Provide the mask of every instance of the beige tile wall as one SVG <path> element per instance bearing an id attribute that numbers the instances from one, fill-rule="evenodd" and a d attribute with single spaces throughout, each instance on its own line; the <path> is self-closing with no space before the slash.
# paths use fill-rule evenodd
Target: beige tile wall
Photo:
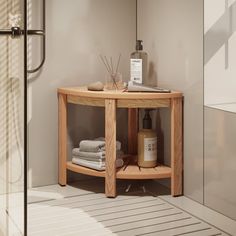
<path id="1" fill-rule="evenodd" d="M 90 82 L 99 80 L 104 81 L 106 72 L 99 58 L 99 54 L 116 57 L 117 58 L 121 52 L 122 56 L 120 68 L 125 80 L 128 80 L 129 74 L 129 54 L 133 50 L 135 41 L 135 0 L 72 0 L 68 1 L 60 0 L 47 1 L 46 9 L 47 21 L 47 54 L 45 66 L 41 72 L 31 82 L 29 87 L 31 92 L 30 100 L 32 104 L 29 120 L 29 164 L 30 186 L 37 186 L 53 184 L 57 183 L 57 169 L 58 165 L 57 156 L 57 99 L 56 88 L 63 86 L 73 86 L 84 85 Z M 69 106 L 69 153 L 72 146 L 78 146 L 79 141 L 84 138 L 94 138 L 104 134 L 104 114 L 103 109 L 85 108 Z M 122 138 L 126 128 L 124 124 L 127 116 L 126 112 L 121 111 L 118 115 L 120 125 L 118 127 L 118 138 L 122 139 L 125 146 L 126 144 L 126 138 Z M 39 53 L 33 49 L 33 64 L 37 63 Z M 39 9 L 35 6 L 36 12 Z"/>
<path id="2" fill-rule="evenodd" d="M 236 133 L 236 114 L 215 109 L 206 107 L 205 110 L 205 173 L 204 177 L 205 183 L 205 204 L 210 207 L 236 220 L 236 191 L 234 185 L 236 177 L 236 147 L 235 143 Z"/>
<path id="3" fill-rule="evenodd" d="M 144 49 L 148 52 L 151 68 L 150 79 L 155 81 L 160 86 L 183 91 L 184 95 L 184 186 L 184 194 L 199 202 L 203 202 L 203 0 L 138 0 L 138 34 L 139 38 L 144 40 Z M 160 125 L 164 134 L 164 154 L 168 163 L 170 156 L 170 143 L 169 112 L 164 109 L 160 114 L 162 120 Z"/>

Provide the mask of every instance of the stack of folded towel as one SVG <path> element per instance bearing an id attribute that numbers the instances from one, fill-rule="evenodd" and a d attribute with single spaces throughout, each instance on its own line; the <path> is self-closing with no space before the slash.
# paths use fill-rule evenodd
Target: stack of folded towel
<path id="1" fill-rule="evenodd" d="M 105 170 L 105 157 L 106 159 L 105 150 L 105 139 L 103 138 L 98 138 L 94 140 L 84 140 L 80 142 L 79 147 L 80 148 L 74 148 L 72 151 L 72 163 L 87 167 L 98 170 Z M 116 167 L 122 167 L 124 163 L 122 157 L 123 153 L 121 150 L 121 143 L 118 141 L 116 141 L 116 150 L 117 156 L 116 163 Z"/>

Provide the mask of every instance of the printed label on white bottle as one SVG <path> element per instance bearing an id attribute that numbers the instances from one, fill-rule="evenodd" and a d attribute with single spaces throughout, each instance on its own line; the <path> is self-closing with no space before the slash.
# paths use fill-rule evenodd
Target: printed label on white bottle
<path id="1" fill-rule="evenodd" d="M 142 59 L 131 59 L 130 62 L 131 79 L 131 81 L 135 81 L 134 82 L 142 84 Z"/>
<path id="2" fill-rule="evenodd" d="M 153 161 L 157 160 L 157 137 L 153 138 L 144 138 L 144 161 Z"/>

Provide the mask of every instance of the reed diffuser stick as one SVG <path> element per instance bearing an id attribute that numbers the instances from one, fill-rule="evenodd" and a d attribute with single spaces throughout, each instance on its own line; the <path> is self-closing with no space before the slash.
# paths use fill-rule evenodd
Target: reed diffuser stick
<path id="1" fill-rule="evenodd" d="M 101 54 L 100 56 L 101 60 L 105 66 L 105 67 L 107 70 L 110 75 L 110 73 L 109 69 L 105 62 L 103 57 L 102 56 Z"/>
<path id="2" fill-rule="evenodd" d="M 104 56 L 104 58 L 109 69 L 110 73 L 112 73 L 112 71 L 109 64 L 108 60 L 106 56 Z"/>
<path id="3" fill-rule="evenodd" d="M 115 73 L 117 74 L 120 62 L 121 54 L 120 52 L 117 64 L 116 71 Z"/>
<path id="4" fill-rule="evenodd" d="M 110 57 L 111 66 L 112 72 L 112 74 L 114 74 L 113 65 L 112 57 Z"/>
<path id="5" fill-rule="evenodd" d="M 116 79 L 117 75 L 120 62 L 121 54 L 119 56 L 118 61 L 116 67 L 116 71 L 114 71 L 115 68 L 113 63 L 113 59 L 114 58 L 110 57 L 110 65 L 109 62 L 106 56 L 102 56 L 100 53 L 100 58 L 106 69 L 109 74 L 109 75 L 113 82 L 113 86 L 114 84 L 117 89 L 118 89 L 118 84 L 117 86 Z"/>
<path id="6" fill-rule="evenodd" d="M 104 58 L 108 67 L 109 67 L 110 75 L 110 76 L 112 79 L 113 83 L 116 87 L 118 90 L 118 87 L 116 83 L 115 78 L 116 74 L 114 77 L 113 72 L 113 71 L 111 67 L 113 66 L 111 64 L 110 66 L 108 60 L 106 56 L 104 56 Z"/>
<path id="7" fill-rule="evenodd" d="M 117 73 L 114 74 L 113 61 L 111 56 L 110 58 L 111 68 L 112 72 L 111 76 L 113 80 L 113 85 L 115 85 L 118 90 L 117 82 L 116 84 L 116 79 Z"/>

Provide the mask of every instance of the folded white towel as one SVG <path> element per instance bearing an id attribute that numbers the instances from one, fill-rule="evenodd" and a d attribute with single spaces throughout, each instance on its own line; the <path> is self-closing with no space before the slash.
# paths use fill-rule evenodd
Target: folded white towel
<path id="1" fill-rule="evenodd" d="M 85 140 L 81 141 L 79 145 L 80 151 L 87 152 L 100 152 L 105 150 L 105 143 L 104 141 L 92 140 Z"/>
<path id="2" fill-rule="evenodd" d="M 100 152 L 105 151 L 105 139 L 106 138 L 100 137 L 94 140 L 82 140 L 79 145 L 80 151 L 85 152 Z M 118 141 L 116 141 L 116 148 L 117 150 L 121 150 L 121 143 Z"/>
<path id="3" fill-rule="evenodd" d="M 100 171 L 105 170 L 105 163 L 104 161 L 98 162 L 90 161 L 82 159 L 78 157 L 73 157 L 72 159 L 72 163 L 86 167 L 93 169 L 98 170 Z M 117 169 L 118 167 L 122 167 L 124 163 L 123 159 L 117 159 L 116 161 L 116 165 Z"/>
<path id="4" fill-rule="evenodd" d="M 72 158 L 78 158 L 80 159 L 89 161 L 93 162 L 97 162 L 101 163 L 99 162 L 104 162 L 105 164 L 105 156 L 104 156 L 97 158 L 98 157 L 94 158 L 93 158 L 86 156 L 72 155 Z M 116 159 L 117 158 L 118 159 L 122 159 L 123 155 L 123 153 L 122 151 L 122 155 L 117 155 Z"/>
<path id="5" fill-rule="evenodd" d="M 80 150 L 82 149 L 78 148 L 74 148 L 72 151 L 72 155 L 77 156 L 82 156 L 94 159 L 99 158 L 105 158 L 105 151 L 95 152 L 85 152 Z"/>
<path id="6" fill-rule="evenodd" d="M 96 158 L 85 157 L 85 156 L 72 155 L 72 158 L 79 158 L 79 159 L 88 161 L 92 162 L 96 162 L 100 163 L 101 162 L 105 162 L 105 155 L 104 157 Z"/>
<path id="7" fill-rule="evenodd" d="M 117 150 L 121 150 L 121 142 L 120 141 L 116 141 L 116 148 Z M 105 143 L 105 138 L 103 137 L 99 137 L 94 140 L 100 141 L 104 141 Z"/>
<path id="8" fill-rule="evenodd" d="M 79 157 L 84 158 L 89 160 L 104 159 L 105 159 L 105 151 L 97 152 L 84 152 L 80 151 L 80 148 L 74 148 L 72 151 L 72 156 Z M 119 158 L 124 154 L 123 151 L 119 150 L 117 150 L 116 154 L 118 159 Z"/>

